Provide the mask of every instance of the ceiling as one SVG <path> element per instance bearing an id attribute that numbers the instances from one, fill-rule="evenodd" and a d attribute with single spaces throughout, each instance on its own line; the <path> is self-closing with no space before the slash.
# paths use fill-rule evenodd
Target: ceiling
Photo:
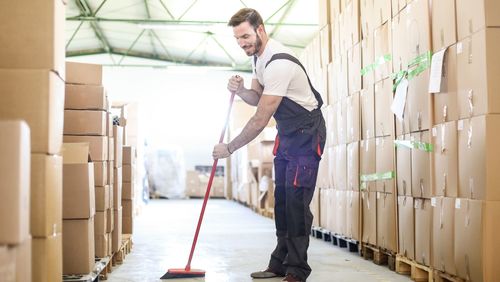
<path id="1" fill-rule="evenodd" d="M 66 9 L 66 55 L 74 59 L 98 62 L 104 65 L 125 66 L 138 65 L 157 66 L 190 65 L 225 67 L 240 70 L 250 70 L 250 60 L 235 42 L 231 28 L 227 26 L 227 22 L 233 14 L 241 8 L 248 7 L 256 9 L 264 18 L 267 34 L 290 47 L 299 54 L 318 32 L 318 1 L 302 0 L 133 0 L 69 0 Z"/>

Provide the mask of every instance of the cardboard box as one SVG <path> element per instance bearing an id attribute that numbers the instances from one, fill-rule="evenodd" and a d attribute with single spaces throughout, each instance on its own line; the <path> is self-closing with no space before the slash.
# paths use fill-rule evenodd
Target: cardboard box
<path id="1" fill-rule="evenodd" d="M 407 41 L 408 36 L 407 31 L 407 14 L 405 10 L 402 10 L 400 13 L 393 17 L 391 24 L 392 53 L 392 63 L 393 71 L 396 73 L 407 69 L 409 60 L 408 47 L 409 45 Z M 400 1 L 396 0 L 394 1 Z"/>
<path id="2" fill-rule="evenodd" d="M 21 119 L 27 122 L 31 131 L 31 153 L 59 154 L 61 149 L 62 141 L 64 106 L 64 82 L 56 73 L 46 70 L 0 70 L 0 92 L 2 93 L 0 101 L 0 119 Z"/>
<path id="3" fill-rule="evenodd" d="M 455 206 L 455 243 L 454 247 L 455 253 L 455 263 L 458 277 L 467 278 L 471 281 L 495 281 L 500 275 L 500 271 L 496 255 L 500 249 L 498 240 L 495 235 L 499 233 L 498 217 L 500 214 L 500 202 L 494 201 L 485 201 L 461 199 L 456 199 Z"/>
<path id="4" fill-rule="evenodd" d="M 414 198 L 415 216 L 415 261 L 426 266 L 430 266 L 432 262 L 431 259 L 431 241 L 432 219 L 432 212 L 431 203 L 430 199 L 420 199 Z"/>
<path id="5" fill-rule="evenodd" d="M 102 136 L 106 135 L 106 112 L 98 110 L 64 110 L 64 135 L 83 135 L 98 136 Z"/>
<path id="6" fill-rule="evenodd" d="M 400 145 L 396 145 L 396 176 L 397 190 L 398 196 L 412 196 L 412 185 L 411 154 L 412 150 L 410 148 Z M 411 141 L 409 133 L 406 135 L 398 136 L 396 141 L 407 142 Z"/>
<path id="7" fill-rule="evenodd" d="M 398 196 L 398 242 L 399 246 L 398 250 L 398 254 L 413 260 L 415 259 L 415 224 L 414 205 L 414 201 L 412 197 L 406 196 Z"/>
<path id="8" fill-rule="evenodd" d="M 458 121 L 458 162 L 459 174 L 458 197 L 485 200 L 500 200 L 500 191 L 498 188 L 500 185 L 500 180 L 498 176 L 498 172 L 500 168 L 500 149 L 498 145 L 498 134 L 500 127 L 500 115 L 486 115 Z"/>
<path id="9" fill-rule="evenodd" d="M 130 183 L 134 182 L 135 178 L 134 176 L 135 174 L 135 165 L 134 165 L 127 164 L 122 166 L 122 182 L 126 182 Z"/>
<path id="10" fill-rule="evenodd" d="M 107 256 L 108 254 L 108 246 L 109 244 L 108 239 L 108 235 L 106 234 L 96 234 L 98 233 L 94 234 L 95 248 L 95 256 L 99 258 L 102 258 Z"/>
<path id="11" fill-rule="evenodd" d="M 433 108 L 434 109 L 433 116 L 433 123 L 434 125 L 450 121 L 458 120 L 458 106 L 457 83 L 457 68 L 456 45 L 452 45 L 447 50 L 445 54 L 443 66 L 443 71 L 441 79 L 441 92 L 432 94 Z"/>
<path id="12" fill-rule="evenodd" d="M 337 88 L 338 94 L 338 101 L 345 100 L 349 93 L 347 92 L 349 91 L 348 84 L 349 82 L 348 75 L 349 77 L 348 66 L 347 51 L 341 53 L 341 56 L 336 60 L 338 65 L 337 79 L 333 87 L 336 85 L 338 89 Z"/>
<path id="13" fill-rule="evenodd" d="M 114 182 L 114 165 L 113 161 L 108 161 L 107 167 L 108 171 L 107 184 L 108 185 L 111 187 L 113 186 Z"/>
<path id="14" fill-rule="evenodd" d="M 0 279 L 3 281 L 9 281 L 7 282 L 15 281 L 16 271 L 16 263 L 10 256 L 10 254 L 9 249 L 7 245 L 4 245 L 0 247 Z"/>
<path id="15" fill-rule="evenodd" d="M 442 1 L 433 1 L 431 10 L 432 16 L 432 34 L 433 52 L 435 52 L 456 43 L 457 39 L 457 35 L 456 25 L 457 27 L 456 17 L 455 0 L 446 0 Z"/>
<path id="16" fill-rule="evenodd" d="M 342 12 L 345 16 L 345 20 L 346 28 L 345 32 L 348 32 L 345 36 L 346 40 L 346 48 L 347 50 L 359 43 L 360 39 L 360 5 L 359 1 L 349 1 L 346 6 L 345 10 Z"/>
<path id="17" fill-rule="evenodd" d="M 63 219 L 85 219 L 93 217 L 96 210 L 95 201 L 94 168 L 89 155 L 89 147 L 87 143 L 63 143 Z"/>
<path id="18" fill-rule="evenodd" d="M 394 115 L 390 108 L 392 104 L 393 100 L 393 94 L 392 89 L 393 85 L 391 79 L 385 79 L 375 84 L 375 137 L 394 136 Z"/>
<path id="19" fill-rule="evenodd" d="M 113 209 L 111 208 L 106 210 L 106 214 L 107 218 L 106 223 L 107 221 L 106 233 L 111 233 L 113 231 L 114 227 L 114 218 Z"/>
<path id="20" fill-rule="evenodd" d="M 341 27 L 340 17 L 336 17 L 335 19 L 332 19 L 331 28 L 331 32 L 330 37 L 332 41 L 331 44 L 332 51 L 331 49 L 332 62 L 338 61 L 338 57 L 339 59 L 341 55 L 340 44 L 341 46 L 340 37 L 340 25 Z"/>
<path id="21" fill-rule="evenodd" d="M 94 182 L 95 186 L 103 186 L 107 185 L 108 179 L 108 167 L 107 169 L 108 162 L 104 161 L 95 161 L 94 164 Z"/>
<path id="22" fill-rule="evenodd" d="M 359 142 L 355 142 L 347 145 L 347 189 L 354 191 L 359 191 L 360 187 L 360 181 L 359 183 L 360 175 L 360 149 Z"/>
<path id="23" fill-rule="evenodd" d="M 375 60 L 375 48 L 374 44 L 375 44 L 373 32 L 361 40 L 362 62 L 362 68 L 361 72 L 362 80 L 362 89 L 372 88 L 375 83 L 375 73 L 373 68 Z M 369 0 L 361 0 L 364 1 L 371 1 Z"/>
<path id="24" fill-rule="evenodd" d="M 430 176 L 431 170 L 431 154 L 433 153 L 420 149 L 412 148 L 412 162 L 411 166 L 412 172 L 412 196 L 415 197 L 430 199 L 432 195 L 431 186 L 431 180 Z M 421 144 L 431 144 L 430 134 L 429 131 L 424 131 L 411 134 L 411 138 L 413 142 L 418 142 Z"/>
<path id="25" fill-rule="evenodd" d="M 374 31 L 374 57 L 375 71 L 374 69 L 375 83 L 388 78 L 391 73 L 392 75 L 392 65 L 391 60 L 392 48 L 392 26 L 390 22 L 386 22 Z M 379 0 L 374 3 L 381 2 L 385 2 L 388 0 Z"/>
<path id="26" fill-rule="evenodd" d="M 458 39 L 461 40 L 486 27 L 500 27 L 500 21 L 498 14 L 500 11 L 500 3 L 495 0 L 481 0 L 476 2 L 472 2 L 464 0 L 456 0 L 457 26 Z"/>
<path id="27" fill-rule="evenodd" d="M 106 234 L 107 222 L 107 216 L 106 211 L 102 211 L 104 212 L 96 212 L 94 219 L 94 234 L 99 235 L 101 235 Z"/>
<path id="28" fill-rule="evenodd" d="M 111 138 L 113 137 L 113 117 L 111 112 L 107 112 L 107 120 L 106 125 L 107 123 L 106 131 L 106 135 Z M 111 156 L 110 159 L 111 161 Z"/>
<path id="29" fill-rule="evenodd" d="M 327 189 L 325 188 L 329 188 L 333 189 L 337 185 L 336 182 L 338 181 L 335 176 L 335 174 L 337 170 L 336 165 L 337 167 L 337 158 L 335 154 L 336 154 L 335 147 L 330 147 L 326 149 L 326 154 L 327 156 L 325 160 L 326 161 L 328 162 L 327 167 L 326 174 L 327 178 L 325 182 L 321 187 Z"/>
<path id="30" fill-rule="evenodd" d="M 32 267 L 32 281 L 49 282 L 60 281 L 62 276 L 62 271 L 63 261 L 62 257 L 63 253 L 62 248 L 62 235 L 60 232 L 54 235 L 46 237 L 32 239 L 32 259 L 31 263 Z"/>
<path id="31" fill-rule="evenodd" d="M 107 161 L 108 151 L 108 138 L 105 136 L 71 136 L 65 135 L 63 138 L 64 143 L 80 143 L 84 142 L 89 143 L 90 152 L 90 156 L 93 161 Z"/>
<path id="32" fill-rule="evenodd" d="M 321 48 L 321 65 L 324 70 L 327 66 L 332 60 L 332 56 L 331 52 L 332 48 L 331 43 L 332 43 L 331 36 L 331 27 L 328 23 L 321 28 L 319 32 Z"/>
<path id="33" fill-rule="evenodd" d="M 362 242 L 374 245 L 375 247 L 377 244 L 377 205 L 376 192 L 370 192 L 361 190 L 362 212 Z"/>
<path id="34" fill-rule="evenodd" d="M 327 133 L 326 131 L 327 137 L 326 146 L 335 146 L 339 144 L 338 137 L 337 119 L 338 117 L 337 111 L 336 111 L 338 107 L 338 103 L 334 103 L 336 104 L 328 105 L 326 108 L 326 115 L 325 120 L 326 118 Z"/>
<path id="35" fill-rule="evenodd" d="M 374 6 L 373 4 L 374 9 L 373 12 L 374 24 L 375 28 L 377 28 L 387 23 L 387 21 L 391 19 L 392 12 L 391 5 L 391 0 L 374 0 Z"/>
<path id="36" fill-rule="evenodd" d="M 371 86 L 364 89 L 360 92 L 360 96 L 361 128 L 361 138 L 364 140 L 376 137 L 375 136 L 375 103 L 374 88 L 375 87 Z"/>
<path id="37" fill-rule="evenodd" d="M 122 216 L 125 217 L 133 217 L 134 215 L 134 207 L 133 200 L 122 200 Z"/>
<path id="38" fill-rule="evenodd" d="M 113 127 L 114 143 L 114 167 L 116 168 L 120 168 L 122 167 L 123 139 L 123 127 L 114 125 Z"/>
<path id="39" fill-rule="evenodd" d="M 122 238 L 122 209 L 121 206 L 118 210 L 113 210 L 114 218 L 114 227 L 112 233 L 112 248 L 113 252 L 117 252 L 121 246 Z"/>
<path id="40" fill-rule="evenodd" d="M 121 205 L 122 195 L 122 168 L 115 168 L 114 171 L 114 175 L 113 194 L 113 209 L 117 209 L 122 206 Z"/>
<path id="41" fill-rule="evenodd" d="M 374 4 L 374 0 L 360 0 L 360 22 L 361 34 L 363 39 L 370 37 L 368 36 L 373 36 L 373 31 L 375 28 L 375 15 L 374 11 L 375 7 Z M 370 63 L 372 62 L 371 60 Z"/>
<path id="42" fill-rule="evenodd" d="M 330 22 L 330 5 L 331 5 L 329 0 L 319 0 L 319 26 L 322 27 L 326 25 Z"/>
<path id="43" fill-rule="evenodd" d="M 317 227 L 320 226 L 320 190 L 322 190 L 318 187 L 316 187 L 314 192 L 312 200 L 310 206 L 311 212 L 313 216 L 313 220 L 312 225 L 313 226 Z"/>
<path id="44" fill-rule="evenodd" d="M 98 186 L 95 187 L 95 198 L 96 210 L 97 212 L 101 212 L 106 210 L 110 208 L 110 187 L 106 185 L 102 187 Z"/>
<path id="45" fill-rule="evenodd" d="M 122 220 L 122 234 L 133 234 L 133 217 L 123 217 Z"/>
<path id="46" fill-rule="evenodd" d="M 352 95 L 358 92 L 362 89 L 361 64 L 361 44 L 357 42 L 352 48 L 348 50 L 347 54 L 348 62 L 348 91 L 350 95 Z"/>
<path id="47" fill-rule="evenodd" d="M 400 11 L 401 11 L 405 8 L 407 4 L 407 0 L 392 0 L 392 6 L 391 4 L 392 10 L 392 14 L 393 20 L 398 14 L 399 16 Z M 410 1 L 412 0 L 408 0 Z"/>
<path id="48" fill-rule="evenodd" d="M 122 164 L 125 165 L 135 164 L 137 156 L 136 153 L 135 147 L 133 146 L 123 146 Z M 273 140 L 274 142 L 274 139 Z"/>
<path id="49" fill-rule="evenodd" d="M 63 274 L 81 274 L 85 275 L 90 273 L 94 269 L 95 263 L 94 259 L 95 253 L 94 230 L 94 218 L 92 217 L 87 219 L 79 219 L 63 220 Z"/>
<path id="50" fill-rule="evenodd" d="M 327 206 L 327 199 L 326 194 L 327 189 L 320 188 L 318 189 L 319 197 L 319 207 L 318 205 L 319 213 L 319 217 L 317 217 L 317 223 L 316 221 L 317 226 L 324 227 L 324 229 L 327 225 L 328 214 L 326 210 Z"/>
<path id="51" fill-rule="evenodd" d="M 361 93 L 357 92 L 348 97 L 346 102 L 347 108 L 347 143 L 358 142 L 361 138 L 361 131 L 360 108 L 360 94 Z"/>
<path id="52" fill-rule="evenodd" d="M 433 155 L 433 172 L 432 176 L 433 182 L 433 188 L 432 195 L 436 196 L 457 197 L 458 189 L 458 157 L 457 124 L 456 120 L 442 124 L 434 126 L 432 131 L 434 148 Z"/>
<path id="53" fill-rule="evenodd" d="M 28 238 L 21 243 L 17 245 L 10 248 L 9 256 L 11 260 L 15 260 L 16 268 L 15 273 L 16 271 L 15 277 L 16 277 L 15 281 L 31 281 L 32 275 L 32 238 Z M 39 281 L 38 279 L 33 281 Z"/>
<path id="54" fill-rule="evenodd" d="M 329 1 L 330 13 L 330 23 L 332 23 L 334 19 L 336 19 L 339 15 L 341 12 L 341 8 L 340 3 L 341 5 L 341 0 L 331 0 Z M 322 7 L 324 7 L 323 5 Z"/>
<path id="55" fill-rule="evenodd" d="M 107 234 L 108 238 L 108 256 L 112 256 L 113 253 L 112 248 L 112 233 L 109 233 Z"/>
<path id="56" fill-rule="evenodd" d="M 189 171 L 190 170 L 186 171 L 186 196 L 190 197 L 194 197 L 199 195 L 200 185 L 199 173 L 195 170 Z M 132 186 L 125 183 L 124 183 L 122 188 L 123 188 L 122 200 L 123 199 L 127 199 L 125 198 L 127 187 L 128 187 Z"/>
<path id="57" fill-rule="evenodd" d="M 135 185 L 135 183 L 131 183 L 123 182 L 122 185 L 122 200 L 133 200 L 135 195 L 134 189 Z"/>
<path id="58" fill-rule="evenodd" d="M 407 4 L 405 11 L 406 13 L 406 30 L 408 46 L 409 61 L 410 61 L 416 58 L 420 55 L 432 50 L 431 45 L 430 13 L 429 4 L 429 0 L 413 0 Z"/>
<path id="59" fill-rule="evenodd" d="M 395 195 L 391 193 L 386 193 L 376 192 L 377 200 L 377 246 L 395 253 L 397 249 L 396 210 L 396 202 Z"/>
<path id="60" fill-rule="evenodd" d="M 30 164 L 30 130 L 27 124 L 23 121 L 0 121 L 0 130 L 3 134 L 0 138 L 0 153 L 1 157 L 0 162 L 0 226 L 2 226 L 2 232 L 0 232 L 0 244 L 18 244 L 29 238 L 30 230 Z"/>
<path id="61" fill-rule="evenodd" d="M 30 198 L 31 226 L 30 230 L 33 237 L 48 237 L 62 232 L 62 224 L 63 170 L 62 157 L 57 155 L 31 154 L 31 196 Z"/>
<path id="62" fill-rule="evenodd" d="M 108 159 L 109 161 L 113 161 L 115 160 L 114 155 L 114 148 L 115 144 L 114 139 L 113 137 L 109 137 L 108 140 Z M 114 163 L 111 167 L 112 168 L 114 167 Z"/>
<path id="63" fill-rule="evenodd" d="M 395 172 L 395 157 L 393 137 L 391 135 L 386 137 L 380 137 L 375 139 L 376 147 L 376 172 L 379 174 L 384 174 L 384 179 L 380 179 L 376 181 L 376 191 L 386 193 L 395 193 L 395 180 L 394 176 Z"/>
<path id="64" fill-rule="evenodd" d="M 435 269 L 454 275 L 457 273 L 454 259 L 454 220 L 455 208 L 454 210 L 455 198 L 436 197 L 431 199 L 433 221 L 432 235 L 433 233 L 432 242 L 432 265 Z"/>
<path id="65" fill-rule="evenodd" d="M 346 190 L 347 188 L 347 149 L 346 145 L 339 145 L 335 147 L 335 157 L 336 161 L 335 168 L 335 175 L 334 173 L 335 180 L 335 184 L 334 188 L 338 190 Z"/>
<path id="66" fill-rule="evenodd" d="M 335 190 L 335 196 L 336 198 L 335 203 L 336 204 L 331 206 L 330 212 L 333 210 L 336 217 L 336 228 L 334 228 L 334 232 L 341 235 L 346 236 L 346 223 L 347 217 L 346 212 L 346 203 L 347 205 L 346 196 L 346 191 L 343 191 Z"/>
<path id="67" fill-rule="evenodd" d="M 337 208 L 336 201 L 337 199 L 336 194 L 336 190 L 332 189 L 326 189 L 324 193 L 325 197 L 325 203 L 323 211 L 322 209 L 321 217 L 326 219 L 326 224 L 324 227 L 328 230 L 335 233 L 338 228 L 338 226 L 337 219 L 338 221 L 337 213 L 333 213 L 332 211 L 336 211 L 336 206 Z"/>
<path id="68" fill-rule="evenodd" d="M 432 96 L 428 92 L 430 70 L 427 69 L 420 74 L 409 81 L 408 91 L 407 95 L 406 106 L 408 108 L 409 122 L 409 126 L 410 132 L 414 132 L 428 130 L 432 127 L 432 116 L 431 106 Z"/>
<path id="69" fill-rule="evenodd" d="M 65 73 L 64 60 L 65 62 L 65 6 L 63 1 L 42 1 L 33 3 L 33 1 L 4 1 L 0 6 L 0 15 L 4 22 L 0 28 L 0 44 L 2 47 L 2 52 L 0 56 L 0 68 L 7 69 L 41 69 L 56 70 L 63 78 Z M 13 35 L 12 30 L 18 31 Z"/>
<path id="70" fill-rule="evenodd" d="M 103 74 L 101 65 L 81 63 L 71 62 L 66 62 L 66 77 L 65 81 L 69 84 L 80 84 L 101 86 L 102 82 Z"/>
<path id="71" fill-rule="evenodd" d="M 80 110 L 98 110 L 107 111 L 109 107 L 109 103 L 105 89 L 101 86 L 88 85 L 66 84 L 65 87 L 65 109 Z"/>
<path id="72" fill-rule="evenodd" d="M 337 116 L 337 125 L 338 143 L 341 144 L 346 144 L 347 138 L 347 98 L 342 98 L 338 104 L 338 106 L 336 110 Z"/>
<path id="73" fill-rule="evenodd" d="M 361 233 L 360 224 L 360 195 L 359 191 L 347 191 L 346 194 L 346 231 L 345 236 L 352 239 L 359 241 Z"/>
<path id="74" fill-rule="evenodd" d="M 500 43 L 500 29 L 496 28 L 487 28 L 476 33 L 468 37 L 457 43 L 456 51 L 457 53 L 457 80 L 458 96 L 459 118 L 461 119 L 473 116 L 495 113 L 500 113 L 500 100 L 497 95 L 500 91 L 500 82 L 497 77 L 500 72 L 500 55 L 497 50 Z"/>
<path id="75" fill-rule="evenodd" d="M 375 139 L 369 139 L 367 140 L 362 140 L 360 144 L 360 177 L 376 173 L 376 154 Z M 371 192 L 376 191 L 376 183 L 373 181 L 369 181 L 365 182 L 361 181 L 360 186 L 362 190 L 367 190 Z"/>

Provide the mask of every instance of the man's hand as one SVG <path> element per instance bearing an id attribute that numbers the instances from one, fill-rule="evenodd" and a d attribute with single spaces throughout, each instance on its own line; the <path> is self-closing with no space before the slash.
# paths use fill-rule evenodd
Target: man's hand
<path id="1" fill-rule="evenodd" d="M 215 145 L 212 154 L 214 159 L 223 159 L 228 157 L 232 154 L 229 151 L 229 149 L 228 144 L 222 143 L 218 143 L 220 144 Z"/>
<path id="2" fill-rule="evenodd" d="M 244 88 L 244 81 L 242 77 L 238 75 L 234 75 L 236 76 L 233 76 L 229 79 L 227 89 L 232 93 L 236 93 Z"/>

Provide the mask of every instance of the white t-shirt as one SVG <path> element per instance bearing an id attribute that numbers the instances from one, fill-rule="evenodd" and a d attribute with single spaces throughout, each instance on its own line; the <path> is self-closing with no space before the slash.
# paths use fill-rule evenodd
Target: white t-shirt
<path id="1" fill-rule="evenodd" d="M 314 110 L 318 106 L 318 102 L 314 96 L 309 84 L 305 73 L 301 67 L 294 62 L 284 59 L 275 60 L 265 67 L 267 63 L 275 53 L 287 53 L 295 57 L 291 50 L 273 39 L 269 39 L 261 56 L 259 56 L 255 65 L 252 57 L 253 75 L 253 79 L 257 79 L 259 83 L 263 86 L 263 94 L 286 97 L 310 111 Z"/>

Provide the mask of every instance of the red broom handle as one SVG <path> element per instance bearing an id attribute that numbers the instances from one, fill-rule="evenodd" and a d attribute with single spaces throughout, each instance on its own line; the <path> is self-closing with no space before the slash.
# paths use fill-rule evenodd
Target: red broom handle
<path id="1" fill-rule="evenodd" d="M 188 271 L 191 269 L 191 263 L 194 252 L 196 245 L 200 229 L 203 219 L 205 210 L 209 197 L 213 180 L 217 167 L 218 159 L 215 159 L 213 164 L 204 199 L 201 211 L 196 230 L 191 249 L 189 257 L 185 270 Z M 224 141 L 224 137 L 227 127 L 229 119 L 232 106 L 234 100 L 235 92 L 232 92 L 230 99 L 225 122 L 220 136 L 219 143 L 221 143 Z"/>

